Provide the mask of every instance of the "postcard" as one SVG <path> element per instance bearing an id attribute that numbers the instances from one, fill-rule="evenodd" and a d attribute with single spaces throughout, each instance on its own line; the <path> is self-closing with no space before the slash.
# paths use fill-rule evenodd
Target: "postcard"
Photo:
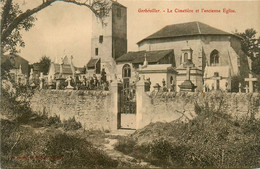
<path id="1" fill-rule="evenodd" d="M 226 1 L 128 0 L 1 0 L 1 168 L 259 168 L 260 125 L 260 1 Z"/>

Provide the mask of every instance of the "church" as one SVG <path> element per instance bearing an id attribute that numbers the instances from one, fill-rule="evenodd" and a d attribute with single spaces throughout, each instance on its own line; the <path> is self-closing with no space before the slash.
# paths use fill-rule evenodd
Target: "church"
<path id="1" fill-rule="evenodd" d="M 93 23 L 91 47 L 91 59 L 87 66 L 88 73 L 95 73 L 99 74 L 101 69 L 105 69 L 110 80 L 115 76 L 123 82 L 125 86 L 129 86 L 129 83 L 136 81 L 138 77 L 143 76 L 151 81 L 151 86 L 157 85 L 164 86 L 175 91 L 185 90 L 192 91 L 206 91 L 219 89 L 229 91 L 231 90 L 231 80 L 232 76 L 241 75 L 246 75 L 249 71 L 247 57 L 241 49 L 241 37 L 213 27 L 204 23 L 196 21 L 184 23 L 170 24 L 147 37 L 142 39 L 137 43 L 139 51 L 127 51 L 127 8 L 117 2 L 112 1 L 112 7 L 110 12 L 110 16 L 106 18 L 107 26 L 105 26 L 93 16 Z"/>

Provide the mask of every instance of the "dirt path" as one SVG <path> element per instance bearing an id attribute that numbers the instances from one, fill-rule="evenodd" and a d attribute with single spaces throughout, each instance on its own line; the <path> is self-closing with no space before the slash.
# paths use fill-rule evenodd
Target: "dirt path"
<path id="1" fill-rule="evenodd" d="M 106 138 L 105 141 L 104 147 L 102 147 L 102 150 L 106 152 L 111 158 L 120 162 L 121 164 L 118 166 L 127 167 L 145 168 L 157 168 L 148 163 L 130 156 L 126 155 L 121 152 L 118 151 L 114 149 L 115 144 L 119 141 L 118 140 L 114 138 Z"/>

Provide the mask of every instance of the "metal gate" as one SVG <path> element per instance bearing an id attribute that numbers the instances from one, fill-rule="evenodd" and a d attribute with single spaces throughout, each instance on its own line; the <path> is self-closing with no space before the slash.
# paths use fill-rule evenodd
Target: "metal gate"
<path id="1" fill-rule="evenodd" d="M 133 86 L 122 87 L 120 92 L 119 103 L 119 128 L 124 129 L 136 129 L 136 90 L 135 85 L 131 85 Z"/>

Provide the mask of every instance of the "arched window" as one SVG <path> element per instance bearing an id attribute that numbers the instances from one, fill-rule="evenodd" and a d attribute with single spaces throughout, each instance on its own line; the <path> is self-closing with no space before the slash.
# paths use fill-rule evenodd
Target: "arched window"
<path id="1" fill-rule="evenodd" d="M 131 68 L 129 64 L 127 64 L 123 66 L 122 71 L 122 77 L 125 78 L 130 78 L 131 76 Z"/>
<path id="2" fill-rule="evenodd" d="M 219 52 L 217 50 L 213 50 L 210 55 L 210 63 L 211 67 L 213 65 L 218 65 L 219 63 Z"/>

